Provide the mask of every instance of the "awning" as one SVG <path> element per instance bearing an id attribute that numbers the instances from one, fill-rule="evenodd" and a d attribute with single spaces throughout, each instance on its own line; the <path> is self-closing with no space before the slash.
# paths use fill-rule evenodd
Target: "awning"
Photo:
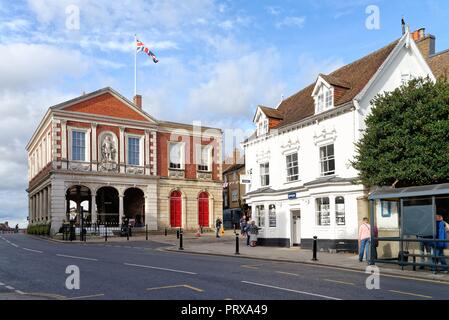
<path id="1" fill-rule="evenodd" d="M 371 200 L 381 199 L 404 198 L 408 198 L 413 197 L 441 195 L 445 194 L 449 194 L 449 182 L 444 184 L 439 184 L 422 186 L 418 186 L 401 188 L 383 187 L 369 194 L 368 199 Z"/>

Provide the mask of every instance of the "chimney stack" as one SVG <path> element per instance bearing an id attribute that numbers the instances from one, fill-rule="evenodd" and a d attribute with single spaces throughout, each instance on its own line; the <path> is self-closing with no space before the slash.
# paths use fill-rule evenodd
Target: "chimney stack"
<path id="1" fill-rule="evenodd" d="M 428 59 L 431 55 L 435 54 L 435 44 L 436 40 L 435 36 L 429 34 L 425 35 L 425 28 L 420 28 L 411 34 L 413 39 L 416 43 L 421 52 L 425 59 Z"/>
<path id="2" fill-rule="evenodd" d="M 135 95 L 133 99 L 134 103 L 138 108 L 142 109 L 142 96 L 140 95 Z"/>

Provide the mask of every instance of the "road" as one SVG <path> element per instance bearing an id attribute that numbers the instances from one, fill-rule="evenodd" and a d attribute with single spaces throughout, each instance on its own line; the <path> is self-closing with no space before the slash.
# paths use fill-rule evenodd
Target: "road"
<path id="1" fill-rule="evenodd" d="M 365 284 L 368 275 L 361 272 L 343 270 L 334 268 L 283 262 L 274 262 L 232 257 L 222 257 L 173 252 L 168 252 L 161 249 L 163 244 L 150 241 L 110 243 L 60 243 L 28 236 L 23 234 L 0 234 L 0 299 L 90 299 L 140 299 L 235 300 L 357 300 L 361 299 L 378 300 L 389 299 L 416 300 L 449 299 L 449 284 L 428 280 L 422 280 L 380 275 L 380 289 L 368 290 Z M 66 268 L 70 265 L 76 265 L 80 271 L 80 288 L 76 290 L 66 289 Z"/>

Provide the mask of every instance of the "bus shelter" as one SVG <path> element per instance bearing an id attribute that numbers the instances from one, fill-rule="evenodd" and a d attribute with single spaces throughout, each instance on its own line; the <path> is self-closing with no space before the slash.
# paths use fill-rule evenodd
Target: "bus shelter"
<path id="1" fill-rule="evenodd" d="M 369 194 L 371 234 L 370 255 L 370 264 L 381 263 L 398 264 L 403 268 L 411 265 L 415 271 L 417 266 L 421 269 L 438 270 L 441 257 L 437 257 L 434 250 L 435 246 L 441 247 L 441 243 L 448 243 L 447 232 L 443 241 L 437 233 L 437 219 L 440 214 L 445 222 L 449 221 L 449 184 L 443 184 L 400 188 L 382 187 Z M 444 253 L 447 262 L 448 250 Z"/>

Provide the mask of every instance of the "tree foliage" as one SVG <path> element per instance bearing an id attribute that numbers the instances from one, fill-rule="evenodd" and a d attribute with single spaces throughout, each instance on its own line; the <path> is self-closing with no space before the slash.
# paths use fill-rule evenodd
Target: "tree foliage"
<path id="1" fill-rule="evenodd" d="M 359 171 L 359 177 L 362 183 L 368 186 L 382 186 L 394 184 L 399 187 L 449 182 L 449 85 L 444 79 L 434 83 L 428 78 L 423 78 L 413 80 L 391 92 L 384 93 L 376 96 L 372 102 L 373 107 L 371 113 L 366 119 L 366 130 L 363 137 L 357 144 L 357 155 L 352 165 Z"/>

